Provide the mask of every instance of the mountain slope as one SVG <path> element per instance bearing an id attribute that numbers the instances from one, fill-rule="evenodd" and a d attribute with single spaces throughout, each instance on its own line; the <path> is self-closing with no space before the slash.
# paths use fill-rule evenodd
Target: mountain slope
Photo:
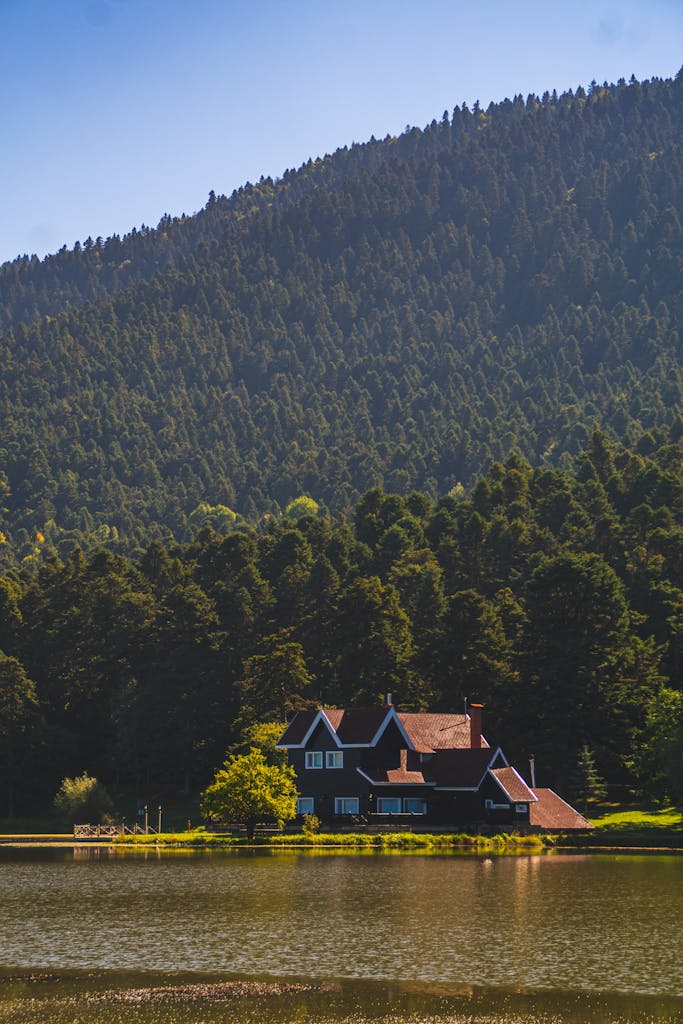
<path id="1" fill-rule="evenodd" d="M 683 80 L 612 86 L 455 111 L 430 127 L 347 150 L 209 204 L 197 217 L 163 221 L 157 229 L 59 254 L 44 262 L 21 260 L 0 269 L 0 305 L 3 309 L 0 480 L 6 494 L 0 527 L 11 550 L 32 558 L 37 534 L 64 548 L 99 527 L 101 541 L 113 526 L 126 547 L 156 533 L 184 535 L 190 513 L 200 502 L 223 503 L 252 519 L 306 491 L 335 510 L 347 508 L 370 486 L 435 495 L 470 481 L 486 464 L 516 449 L 533 462 L 566 464 L 598 426 L 629 444 L 670 422 L 682 403 L 681 349 L 683 234 L 678 214 L 683 200 L 682 118 Z"/>

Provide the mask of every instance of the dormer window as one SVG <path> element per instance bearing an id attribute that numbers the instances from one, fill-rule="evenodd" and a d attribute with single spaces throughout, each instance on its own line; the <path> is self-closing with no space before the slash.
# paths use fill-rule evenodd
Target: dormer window
<path id="1" fill-rule="evenodd" d="M 341 768 L 343 767 L 343 751 L 326 751 L 326 768 L 330 769 Z"/>
<path id="2" fill-rule="evenodd" d="M 323 765 L 323 751 L 306 751 L 305 758 L 305 765 L 306 769 L 322 769 Z"/>

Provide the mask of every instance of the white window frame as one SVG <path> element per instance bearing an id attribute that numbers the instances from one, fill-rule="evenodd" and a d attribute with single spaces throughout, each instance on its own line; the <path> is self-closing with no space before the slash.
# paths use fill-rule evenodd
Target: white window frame
<path id="1" fill-rule="evenodd" d="M 333 750 L 327 750 L 325 756 L 325 766 L 329 769 L 339 769 L 343 768 L 343 751 Z"/>
<path id="2" fill-rule="evenodd" d="M 393 796 L 389 797 L 377 797 L 376 808 L 376 813 L 381 814 L 401 814 L 401 798 Z M 391 809 L 386 808 L 391 807 Z"/>
<path id="3" fill-rule="evenodd" d="M 416 814 L 425 815 L 427 812 L 427 807 L 426 802 L 423 798 L 417 797 L 406 797 L 403 801 L 403 809 L 405 814 Z M 418 810 L 412 809 L 408 806 L 411 804 L 419 804 L 420 809 Z"/>
<path id="4" fill-rule="evenodd" d="M 315 814 L 315 801 L 313 797 L 305 797 L 301 796 L 297 798 L 296 811 L 297 815 Z"/>
<path id="5" fill-rule="evenodd" d="M 528 804 L 524 803 L 516 803 L 515 808 L 516 813 L 521 814 L 525 814 L 528 809 Z"/>
<path id="6" fill-rule="evenodd" d="M 306 769 L 323 769 L 323 752 L 321 751 L 312 750 L 312 751 L 305 751 L 305 765 Z"/>
<path id="7" fill-rule="evenodd" d="M 359 797 L 335 797 L 335 816 L 344 816 L 357 815 L 359 812 Z"/>
<path id="8" fill-rule="evenodd" d="M 497 803 L 490 799 L 485 799 L 485 806 L 487 810 L 510 810 L 512 806 L 508 803 Z"/>

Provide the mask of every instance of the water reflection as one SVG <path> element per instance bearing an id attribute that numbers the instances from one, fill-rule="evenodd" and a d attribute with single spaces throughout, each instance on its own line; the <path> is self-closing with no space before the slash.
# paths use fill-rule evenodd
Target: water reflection
<path id="1" fill-rule="evenodd" d="M 187 971 L 223 975 L 359 978 L 452 986 L 609 991 L 683 997 L 683 950 L 679 924 L 683 917 L 683 857 L 527 855 L 523 857 L 341 855 L 326 850 L 322 855 L 252 851 L 250 855 L 205 851 L 147 849 L 132 856 L 113 847 L 67 850 L 0 850 L 0 966 L 22 969 Z"/>

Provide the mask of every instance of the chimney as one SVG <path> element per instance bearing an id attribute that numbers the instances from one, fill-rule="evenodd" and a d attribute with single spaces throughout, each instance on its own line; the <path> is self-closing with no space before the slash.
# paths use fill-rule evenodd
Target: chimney
<path id="1" fill-rule="evenodd" d="M 392 705 L 392 693 L 390 692 L 386 694 L 385 705 L 387 707 L 391 707 Z"/>
<path id="2" fill-rule="evenodd" d="M 536 789 L 535 764 L 535 757 L 532 753 L 529 758 L 531 784 L 532 789 Z"/>
<path id="3" fill-rule="evenodd" d="M 482 745 L 482 716 L 483 704 L 471 704 L 469 713 L 470 721 L 470 745 L 471 749 L 480 749 Z"/>

